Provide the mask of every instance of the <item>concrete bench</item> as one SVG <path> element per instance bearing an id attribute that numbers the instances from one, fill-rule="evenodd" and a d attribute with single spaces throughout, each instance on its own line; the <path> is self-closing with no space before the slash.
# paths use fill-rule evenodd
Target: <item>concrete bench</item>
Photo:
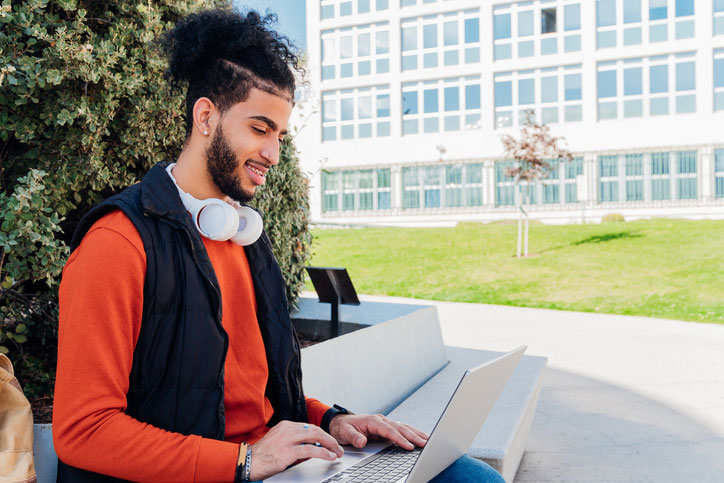
<path id="1" fill-rule="evenodd" d="M 430 432 L 465 370 L 496 357 L 500 353 L 444 346 L 436 307 L 419 305 L 388 309 L 375 305 L 375 325 L 364 328 L 301 350 L 305 393 L 326 402 L 340 404 L 357 413 L 383 413 L 396 420 L 404 421 Z M 512 482 L 520 462 L 536 407 L 546 358 L 525 355 L 509 381 L 482 429 L 468 452 L 471 456 L 482 459 L 499 471 L 508 482 Z M 35 460 L 39 483 L 55 483 L 57 460 L 53 447 L 51 426 L 35 425 Z M 392 320 L 384 321 L 384 313 L 398 316 Z"/>
<path id="2" fill-rule="evenodd" d="M 396 318 L 302 349 L 302 362 L 305 393 L 328 403 L 337 403 L 357 413 L 382 413 L 395 420 L 405 421 L 430 433 L 465 370 L 479 365 L 501 354 L 496 352 L 449 347 L 444 345 L 436 308 L 428 305 Z M 508 482 L 512 482 L 521 460 L 535 411 L 547 360 L 542 357 L 524 356 L 468 452 L 472 456 L 483 460 L 499 471 Z"/>

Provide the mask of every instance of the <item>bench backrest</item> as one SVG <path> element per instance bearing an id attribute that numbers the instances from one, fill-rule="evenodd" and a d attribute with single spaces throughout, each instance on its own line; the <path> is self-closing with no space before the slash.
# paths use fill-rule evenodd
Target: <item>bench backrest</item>
<path id="1" fill-rule="evenodd" d="M 401 317 L 347 334 L 304 349 L 302 353 L 303 379 L 305 394 L 329 404 L 337 403 L 356 413 L 387 413 L 420 387 L 448 363 L 437 313 L 437 307 L 424 308 Z"/>

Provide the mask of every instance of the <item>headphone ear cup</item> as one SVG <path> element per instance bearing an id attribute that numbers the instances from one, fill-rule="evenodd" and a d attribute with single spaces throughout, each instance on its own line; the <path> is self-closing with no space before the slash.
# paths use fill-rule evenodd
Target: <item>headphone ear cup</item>
<path id="1" fill-rule="evenodd" d="M 237 232 L 231 237 L 231 241 L 238 245 L 244 246 L 251 245 L 259 239 L 263 230 L 263 221 L 258 212 L 246 206 L 235 207 L 239 220 Z"/>
<path id="2" fill-rule="evenodd" d="M 207 238 L 218 241 L 225 241 L 231 239 L 238 230 L 239 222 L 239 217 L 234 207 L 224 201 L 213 198 L 202 201 L 200 209 L 196 212 L 192 212 L 196 226 L 200 233 Z"/>

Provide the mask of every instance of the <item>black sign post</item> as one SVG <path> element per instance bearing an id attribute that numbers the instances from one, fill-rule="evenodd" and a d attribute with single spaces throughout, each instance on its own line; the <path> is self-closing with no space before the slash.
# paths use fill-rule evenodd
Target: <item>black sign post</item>
<path id="1" fill-rule="evenodd" d="M 347 272 L 346 268 L 336 267 L 309 267 L 305 267 L 308 272 L 321 303 L 331 303 L 331 320 L 335 337 L 339 335 L 340 330 L 339 313 L 339 304 L 352 305 L 361 305 L 356 292 Z"/>

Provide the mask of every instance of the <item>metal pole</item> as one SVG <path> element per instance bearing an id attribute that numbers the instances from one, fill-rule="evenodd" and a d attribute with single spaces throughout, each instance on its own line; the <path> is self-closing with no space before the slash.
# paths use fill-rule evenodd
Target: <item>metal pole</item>
<path id="1" fill-rule="evenodd" d="M 338 337 L 340 332 L 339 311 L 340 297 L 338 296 L 331 304 L 331 318 L 333 337 Z"/>

